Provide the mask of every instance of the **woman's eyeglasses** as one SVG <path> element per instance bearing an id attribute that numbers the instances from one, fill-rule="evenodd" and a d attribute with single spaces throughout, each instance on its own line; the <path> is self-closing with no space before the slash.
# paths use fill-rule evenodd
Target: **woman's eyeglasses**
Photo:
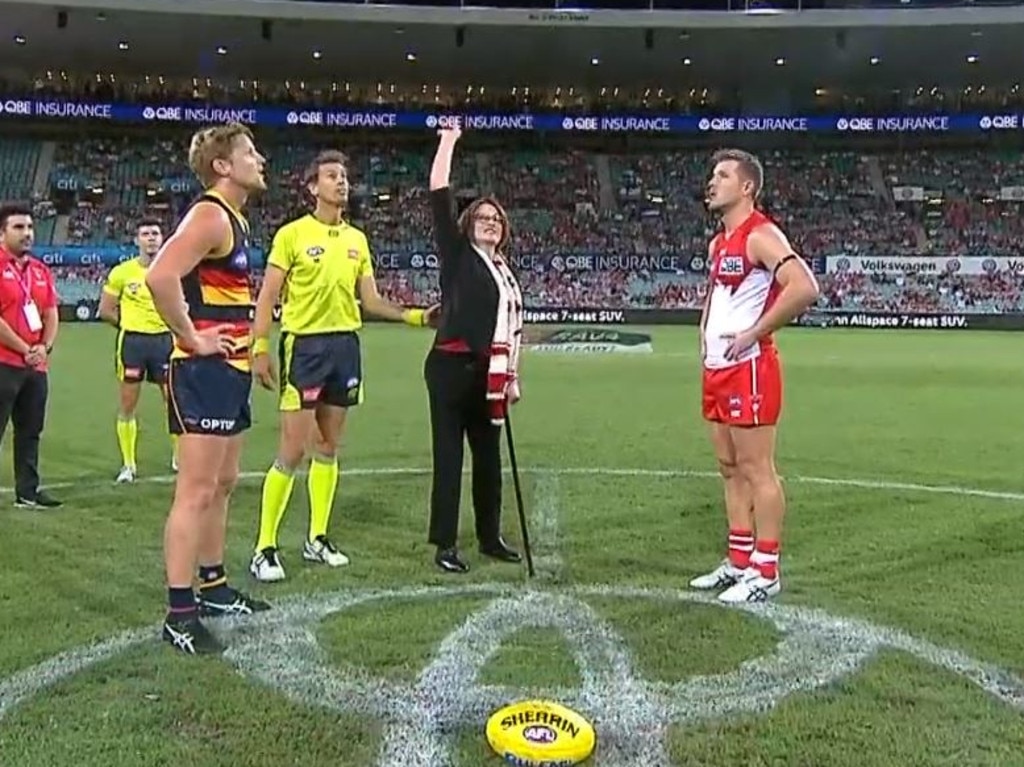
<path id="1" fill-rule="evenodd" d="M 493 223 L 498 224 L 503 223 L 503 217 L 499 215 L 490 215 L 478 214 L 473 216 L 473 220 L 485 223 Z"/>

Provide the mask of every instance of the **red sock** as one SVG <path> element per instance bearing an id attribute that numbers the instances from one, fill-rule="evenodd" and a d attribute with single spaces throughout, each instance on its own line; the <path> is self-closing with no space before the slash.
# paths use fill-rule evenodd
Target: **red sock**
<path id="1" fill-rule="evenodd" d="M 752 530 L 734 529 L 730 529 L 728 539 L 728 556 L 730 564 L 734 567 L 741 569 L 747 568 L 750 564 L 751 555 L 754 549 L 754 536 Z"/>
<path id="2" fill-rule="evenodd" d="M 780 546 L 778 541 L 766 540 L 757 540 L 755 550 L 750 559 L 752 566 L 756 568 L 765 579 L 774 580 L 778 574 L 778 567 Z"/>

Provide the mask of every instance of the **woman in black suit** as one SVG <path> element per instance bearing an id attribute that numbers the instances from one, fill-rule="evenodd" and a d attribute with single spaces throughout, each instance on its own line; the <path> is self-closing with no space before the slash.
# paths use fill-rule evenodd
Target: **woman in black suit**
<path id="1" fill-rule="evenodd" d="M 517 374 L 522 325 L 522 299 L 519 285 L 506 262 L 505 249 L 509 239 L 508 217 L 494 197 L 477 198 L 459 217 L 449 182 L 453 151 L 462 131 L 456 126 L 439 130 L 440 139 L 430 174 L 430 193 L 440 268 L 441 310 L 435 341 L 425 363 L 432 432 L 433 471 L 429 541 L 436 546 L 435 563 L 446 572 L 465 573 L 469 568 L 456 548 L 458 530 L 464 438 L 468 440 L 472 456 L 472 493 L 479 552 L 505 562 L 520 562 L 520 555 L 501 538 L 502 473 L 500 435 L 506 408 L 520 398 Z"/>

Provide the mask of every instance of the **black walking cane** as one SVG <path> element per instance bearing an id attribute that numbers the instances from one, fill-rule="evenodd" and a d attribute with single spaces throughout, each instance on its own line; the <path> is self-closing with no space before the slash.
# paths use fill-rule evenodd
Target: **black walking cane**
<path id="1" fill-rule="evenodd" d="M 518 511 L 523 544 L 527 565 L 528 573 L 531 578 L 535 576 L 526 518 L 515 450 L 510 417 L 506 409 L 505 420 L 505 430 Z"/>

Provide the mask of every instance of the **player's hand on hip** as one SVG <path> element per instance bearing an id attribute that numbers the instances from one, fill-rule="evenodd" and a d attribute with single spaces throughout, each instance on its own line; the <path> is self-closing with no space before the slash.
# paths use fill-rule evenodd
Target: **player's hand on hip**
<path id="1" fill-rule="evenodd" d="M 725 351 L 724 356 L 729 360 L 736 360 L 749 349 L 758 340 L 756 332 L 752 329 L 748 329 L 739 333 L 725 333 L 720 336 L 721 339 L 730 341 Z"/>
<path id="2" fill-rule="evenodd" d="M 254 376 L 260 385 L 264 388 L 272 391 L 276 389 L 277 383 L 277 377 L 273 362 L 270 355 L 266 353 L 255 354 L 252 363 Z"/>
<path id="3" fill-rule="evenodd" d="M 235 341 L 228 333 L 230 325 L 219 325 L 198 331 L 188 342 L 188 346 L 192 354 L 199 356 L 208 356 L 227 355 L 234 351 Z"/>

